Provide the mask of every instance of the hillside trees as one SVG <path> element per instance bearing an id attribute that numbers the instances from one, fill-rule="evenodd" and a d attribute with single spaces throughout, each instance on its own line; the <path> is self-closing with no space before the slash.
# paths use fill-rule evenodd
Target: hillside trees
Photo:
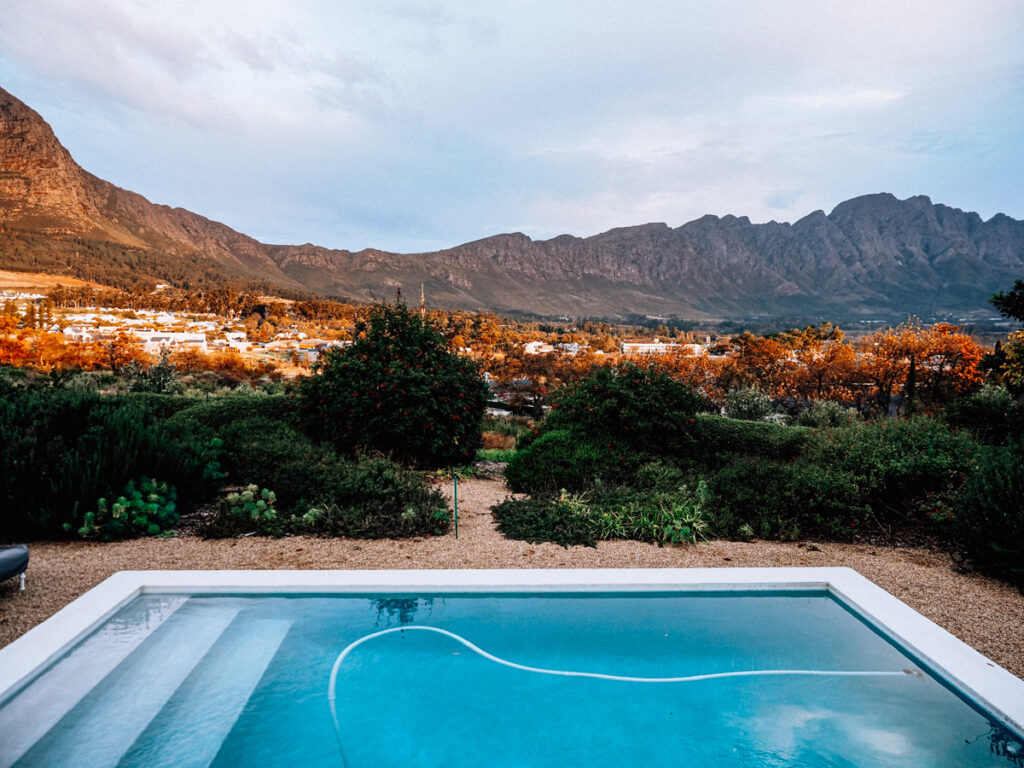
<path id="1" fill-rule="evenodd" d="M 423 467 L 437 467 L 469 462 L 481 444 L 480 424 L 489 391 L 474 361 L 450 353 L 445 338 L 428 322 L 402 305 L 375 305 L 366 321 L 356 324 L 356 339 L 351 347 L 329 350 L 315 368 L 315 374 L 301 381 L 299 408 L 304 427 L 314 436 L 331 443 L 344 453 L 352 454 L 362 450 L 378 451 L 399 460 Z"/>

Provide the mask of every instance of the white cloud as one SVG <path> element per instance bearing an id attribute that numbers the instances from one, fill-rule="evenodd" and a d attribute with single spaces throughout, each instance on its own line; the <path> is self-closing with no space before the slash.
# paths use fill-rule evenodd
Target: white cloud
<path id="1" fill-rule="evenodd" d="M 583 234 L 655 219 L 677 225 L 708 212 L 790 220 L 863 192 L 926 193 L 949 204 L 1024 217 L 1020 146 L 1024 112 L 1024 4 L 1011 0 L 926 0 L 888 1 L 790 0 L 770 4 L 653 0 L 631 5 L 605 0 L 492 4 L 363 0 L 342 4 L 303 0 L 285 4 L 268 0 L 79 0 L 0 0 L 0 73 L 7 88 L 44 114 L 85 167 L 155 199 L 233 218 L 227 222 L 254 235 L 340 246 L 422 250 L 518 227 L 537 237 L 564 232 Z M 274 209 L 289 212 L 272 223 Z"/>

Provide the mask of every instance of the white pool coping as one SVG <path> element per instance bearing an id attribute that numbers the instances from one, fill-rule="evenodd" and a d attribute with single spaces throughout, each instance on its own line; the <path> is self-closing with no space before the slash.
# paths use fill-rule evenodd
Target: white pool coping
<path id="1" fill-rule="evenodd" d="M 350 570 L 126 571 L 118 572 L 0 651 L 0 703 L 8 699 L 45 668 L 134 598 L 144 594 L 179 593 L 197 594 L 284 593 L 445 593 L 468 592 L 745 591 L 812 590 L 829 593 L 1016 732 L 1024 732 L 1024 682 L 850 568 L 558 569 L 486 570 Z"/>

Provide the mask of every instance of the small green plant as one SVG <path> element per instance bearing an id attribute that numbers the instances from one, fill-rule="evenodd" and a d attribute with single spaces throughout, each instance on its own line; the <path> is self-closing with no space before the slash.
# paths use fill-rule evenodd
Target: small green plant
<path id="1" fill-rule="evenodd" d="M 706 509 L 711 497 L 707 484 L 704 480 L 700 480 L 694 492 L 690 495 L 684 485 L 679 496 L 672 500 L 666 515 L 663 529 L 663 542 L 675 544 L 695 544 L 701 540 L 707 540 L 710 527 Z"/>
<path id="2" fill-rule="evenodd" d="M 220 511 L 226 517 L 240 522 L 242 527 L 262 534 L 279 535 L 281 530 L 277 512 L 275 508 L 276 498 L 274 492 L 266 488 L 260 489 L 256 484 L 250 484 L 240 492 L 232 492 L 220 501 Z"/>
<path id="3" fill-rule="evenodd" d="M 476 458 L 477 461 L 486 461 L 502 463 L 507 463 L 517 452 L 513 449 L 506 449 L 496 448 L 494 449 L 481 449 L 477 451 Z"/>
<path id="4" fill-rule="evenodd" d="M 111 503 L 105 498 L 98 499 L 96 511 L 87 512 L 77 533 L 82 538 L 108 541 L 145 535 L 154 536 L 163 534 L 178 522 L 175 489 L 166 483 L 143 477 L 137 483 L 130 481 L 125 486 L 124 493 Z M 70 523 L 65 523 L 64 530 L 71 531 L 73 527 Z"/>

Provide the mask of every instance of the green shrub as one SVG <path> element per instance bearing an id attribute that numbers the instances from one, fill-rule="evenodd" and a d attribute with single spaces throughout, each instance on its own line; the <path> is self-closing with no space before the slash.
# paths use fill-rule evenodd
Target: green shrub
<path id="1" fill-rule="evenodd" d="M 284 522 L 277 512 L 275 494 L 267 488 L 260 489 L 257 484 L 250 484 L 240 491 L 233 491 L 219 499 L 216 510 L 212 518 L 204 522 L 200 528 L 202 534 L 209 537 L 220 538 L 249 533 L 271 536 L 281 536 L 285 531 Z"/>
<path id="2" fill-rule="evenodd" d="M 670 493 L 653 493 L 625 488 L 603 489 L 581 494 L 571 494 L 565 490 L 557 495 L 518 500 L 508 499 L 493 508 L 498 530 L 508 537 L 533 542 L 549 541 L 567 546 L 576 544 L 594 546 L 597 540 L 630 539 L 665 544 L 695 543 L 705 538 L 709 530 L 709 513 L 707 508 L 710 497 L 707 485 L 700 481 L 692 491 L 683 485 Z"/>
<path id="3" fill-rule="evenodd" d="M 627 454 L 642 457 L 677 456 L 692 452 L 694 441 L 691 433 L 697 411 L 708 407 L 708 403 L 688 386 L 653 367 L 644 369 L 632 364 L 625 364 L 616 368 L 600 367 L 581 381 L 564 386 L 555 393 L 551 410 L 540 427 L 539 434 L 555 431 L 568 431 L 576 439 L 597 446 L 621 446 Z"/>
<path id="4" fill-rule="evenodd" d="M 161 353 L 159 362 L 155 364 L 144 367 L 134 360 L 125 371 L 128 382 L 128 391 L 134 393 L 143 393 L 174 394 L 181 391 L 182 387 L 178 379 L 175 365 L 169 361 L 169 354 L 166 350 Z"/>
<path id="5" fill-rule="evenodd" d="M 638 468 L 630 485 L 635 488 L 657 493 L 669 493 L 678 491 L 687 484 L 689 478 L 685 472 L 673 465 L 660 461 L 654 461 L 645 464 Z"/>
<path id="6" fill-rule="evenodd" d="M 576 491 L 592 488 L 597 480 L 612 484 L 625 475 L 629 467 L 636 467 L 637 458 L 626 445 L 610 443 L 600 446 L 581 440 L 573 433 L 567 430 L 547 431 L 513 455 L 505 468 L 505 478 L 509 488 L 515 493 L 534 493 L 555 492 L 561 489 Z"/>
<path id="7" fill-rule="evenodd" d="M 952 520 L 957 542 L 975 567 L 1003 576 L 1024 587 L 1024 441 L 1019 441 L 1006 447 L 989 447 L 980 452 L 977 464 L 958 495 Z"/>
<path id="8" fill-rule="evenodd" d="M 789 427 L 768 422 L 750 422 L 707 414 L 698 414 L 693 427 L 695 447 L 690 456 L 698 465 L 707 469 L 715 469 L 724 466 L 737 458 L 746 457 L 785 461 L 794 459 L 802 452 L 808 438 L 808 431 L 799 427 Z"/>
<path id="9" fill-rule="evenodd" d="M 597 539 L 585 497 L 571 496 L 564 493 L 555 497 L 537 497 L 518 500 L 510 498 L 492 508 L 499 532 L 508 537 L 533 543 L 552 542 L 565 546 L 580 545 L 594 546 Z"/>
<path id="10" fill-rule="evenodd" d="M 802 461 L 786 463 L 755 458 L 740 459 L 716 472 L 709 482 L 715 510 L 710 529 L 718 536 L 735 539 L 759 538 L 793 540 L 801 536 L 817 534 L 843 538 L 862 530 L 870 516 L 854 479 L 844 472 Z"/>
<path id="11" fill-rule="evenodd" d="M 357 462 L 347 462 L 336 466 L 335 471 L 329 474 L 321 492 L 301 515 L 295 517 L 292 524 L 293 530 L 325 535 L 365 538 L 394 538 L 443 534 L 448 530 L 452 514 L 443 495 L 427 484 L 422 476 L 385 459 L 364 459 Z"/>
<path id="12" fill-rule="evenodd" d="M 137 486 L 133 480 L 126 484 L 123 494 L 110 504 L 104 497 L 97 501 L 97 509 L 86 513 L 81 526 L 76 533 L 83 538 L 92 538 L 104 541 L 142 536 L 155 536 L 170 530 L 179 520 L 175 499 L 176 495 L 175 489 L 166 483 L 142 477 Z M 65 530 L 72 530 L 71 523 L 64 523 Z"/>
<path id="13" fill-rule="evenodd" d="M 202 400 L 185 399 L 186 407 L 169 416 L 171 421 L 187 426 L 192 429 L 204 428 L 218 432 L 229 425 L 242 420 L 260 418 L 269 423 L 274 422 L 295 425 L 295 414 L 287 396 L 265 396 L 255 397 L 233 394 L 229 394 Z"/>
<path id="14" fill-rule="evenodd" d="M 693 454 L 695 443 L 692 433 L 698 409 L 705 407 L 707 403 L 687 386 L 652 368 L 643 369 L 631 363 L 617 368 L 599 368 L 579 382 L 567 385 L 555 394 L 552 409 L 540 426 L 518 441 L 516 455 L 510 460 L 504 474 L 512 491 L 532 493 L 586 490 L 598 482 L 607 485 L 624 484 L 642 464 L 660 457 L 669 458 Z"/>
<path id="15" fill-rule="evenodd" d="M 66 522 L 74 531 L 83 525 L 85 513 L 93 509 L 98 498 L 109 498 L 119 493 L 129 480 L 143 476 L 158 477 L 178 489 L 181 504 L 187 506 L 213 493 L 221 479 L 217 462 L 218 447 L 215 440 L 161 420 L 148 398 L 137 396 L 105 397 L 76 391 L 26 388 L 10 390 L 0 397 L 0 511 L 3 535 L 12 538 L 44 538 L 63 535 Z"/>
<path id="16" fill-rule="evenodd" d="M 729 391 L 726 396 L 725 415 L 732 419 L 755 421 L 761 421 L 767 418 L 773 411 L 771 399 L 757 389 L 743 388 Z"/>
<path id="17" fill-rule="evenodd" d="M 294 464 L 308 467 L 310 473 L 321 471 L 324 463 L 337 462 L 338 458 L 329 448 L 316 445 L 307 436 L 283 422 L 257 416 L 238 420 L 223 427 L 219 432 L 223 442 L 221 462 L 230 481 L 242 484 L 254 483 L 279 489 L 279 496 L 284 509 L 290 509 L 304 494 L 302 487 L 296 487 L 292 481 L 284 480 L 280 483 L 281 476 L 289 473 L 284 469 Z"/>
<path id="18" fill-rule="evenodd" d="M 983 387 L 978 391 L 951 403 L 942 414 L 944 421 L 952 427 L 969 430 L 980 442 L 990 444 L 1003 444 L 1010 440 L 1018 439 L 1024 436 L 1024 401 L 1014 399 L 1010 392 L 1003 386 L 990 384 Z"/>
<path id="19" fill-rule="evenodd" d="M 823 400 L 813 402 L 809 407 L 799 413 L 795 420 L 796 424 L 804 427 L 821 428 L 834 428 L 851 426 L 859 421 L 859 416 L 856 410 L 844 406 L 840 403 L 833 401 Z"/>
<path id="20" fill-rule="evenodd" d="M 884 527 L 903 524 L 920 516 L 920 511 L 929 498 L 951 496 L 963 483 L 971 469 L 978 447 L 968 433 L 952 432 L 941 422 L 925 417 L 917 417 L 907 420 L 882 420 L 847 428 L 812 432 L 801 457 L 806 462 L 849 475 L 860 490 L 864 503 L 870 507 L 877 522 Z"/>
<path id="21" fill-rule="evenodd" d="M 303 429 L 314 438 L 330 443 L 341 453 L 352 456 L 361 451 L 378 451 L 399 461 L 429 468 L 464 464 L 472 458 L 481 444 L 480 424 L 488 397 L 488 388 L 474 361 L 451 353 L 443 336 L 426 321 L 402 305 L 395 307 L 379 305 L 372 309 L 369 322 L 356 325 L 356 340 L 350 348 L 329 350 L 316 367 L 316 374 L 301 381 L 299 401 Z"/>

